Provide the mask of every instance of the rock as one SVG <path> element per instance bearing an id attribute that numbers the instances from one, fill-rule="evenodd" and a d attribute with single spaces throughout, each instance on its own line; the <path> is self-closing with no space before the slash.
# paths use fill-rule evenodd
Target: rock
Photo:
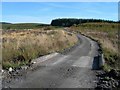
<path id="1" fill-rule="evenodd" d="M 33 62 L 34 65 L 36 62 Z"/>
<path id="2" fill-rule="evenodd" d="M 111 86 L 111 82 L 109 81 L 108 80 L 108 85 Z"/>
<path id="3" fill-rule="evenodd" d="M 9 72 L 12 72 L 13 70 L 11 66 L 9 69 Z"/>
<path id="4" fill-rule="evenodd" d="M 106 89 L 109 90 L 111 88 L 116 88 L 120 87 L 120 81 L 119 76 L 120 78 L 120 72 L 114 69 L 113 69 L 108 72 L 103 72 L 105 73 L 99 72 L 97 76 L 99 81 L 98 80 L 97 87 L 97 88 L 101 89 L 102 87 L 102 89 L 106 88 L 104 89 L 108 88 Z"/>
<path id="5" fill-rule="evenodd" d="M 103 81 L 104 84 L 108 84 L 108 82 L 107 81 Z"/>
<path id="6" fill-rule="evenodd" d="M 116 87 L 120 84 L 115 80 L 114 80 L 110 83 L 112 83 L 112 87 Z"/>
<path id="7" fill-rule="evenodd" d="M 112 86 L 114 89 L 116 87 L 114 83 Z"/>
<path id="8" fill-rule="evenodd" d="M 2 74 L 4 71 L 5 70 L 1 70 Z"/>
<path id="9" fill-rule="evenodd" d="M 28 69 L 28 66 L 22 66 L 21 68 L 25 70 Z"/>
<path id="10" fill-rule="evenodd" d="M 33 62 L 30 64 L 34 64 L 38 62 Z"/>
<path id="11" fill-rule="evenodd" d="M 119 82 L 117 80 L 115 83 L 116 86 L 119 86 Z"/>

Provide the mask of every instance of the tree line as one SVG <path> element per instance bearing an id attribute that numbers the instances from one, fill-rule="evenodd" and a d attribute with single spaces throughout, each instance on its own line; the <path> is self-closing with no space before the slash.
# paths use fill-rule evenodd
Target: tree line
<path id="1" fill-rule="evenodd" d="M 115 23 L 115 21 L 106 20 L 98 19 L 54 19 L 53 21 L 52 19 L 51 25 L 54 26 L 59 26 L 68 27 L 74 25 L 82 24 L 83 23 L 96 22 L 102 22 Z"/>

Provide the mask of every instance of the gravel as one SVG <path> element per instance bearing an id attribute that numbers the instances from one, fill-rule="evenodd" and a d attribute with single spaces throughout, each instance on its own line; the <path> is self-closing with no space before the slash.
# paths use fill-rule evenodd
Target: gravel
<path id="1" fill-rule="evenodd" d="M 98 90 L 98 88 L 101 89 L 108 88 L 106 89 L 116 88 L 120 88 L 120 70 L 117 70 L 113 69 L 108 72 L 103 71 L 97 72 L 98 81 L 96 89 L 97 88 Z"/>

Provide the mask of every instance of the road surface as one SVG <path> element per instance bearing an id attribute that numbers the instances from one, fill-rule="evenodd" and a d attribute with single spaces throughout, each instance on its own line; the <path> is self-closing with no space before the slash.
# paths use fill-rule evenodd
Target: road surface
<path id="1" fill-rule="evenodd" d="M 74 49 L 69 52 L 65 54 L 58 54 L 53 57 L 49 58 L 49 60 L 45 60 L 44 62 L 39 63 L 39 65 L 35 70 L 31 71 L 23 76 L 21 79 L 16 79 L 6 85 L 12 88 L 94 88 L 96 85 L 96 77 L 95 72 L 96 71 L 92 70 L 97 68 L 97 60 L 96 55 L 98 55 L 98 47 L 97 43 L 86 37 L 82 35 L 77 35 L 80 40 L 80 44 L 74 48 Z"/>

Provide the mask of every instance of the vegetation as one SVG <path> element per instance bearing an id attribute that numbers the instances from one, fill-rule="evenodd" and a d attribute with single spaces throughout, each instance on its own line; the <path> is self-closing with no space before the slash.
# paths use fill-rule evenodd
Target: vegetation
<path id="1" fill-rule="evenodd" d="M 74 25 L 82 24 L 83 23 L 96 22 L 104 22 L 113 23 L 114 21 L 105 20 L 97 19 L 71 19 L 67 18 L 69 19 L 58 19 L 52 20 L 51 25 L 54 26 L 59 26 L 68 27 Z"/>
<path id="2" fill-rule="evenodd" d="M 43 55 L 44 55 L 57 51 L 59 51 L 74 45 L 77 41 L 77 37 L 74 34 L 70 35 L 66 32 L 62 30 L 47 30 L 49 29 L 48 27 L 45 31 L 44 29 L 38 30 L 7 30 L 3 30 L 2 43 L 3 41 L 2 50 L 3 55 L 2 60 L 3 68 L 6 69 L 10 68 L 8 67 L 13 67 L 13 68 L 28 64 L 32 60 Z"/>
<path id="3" fill-rule="evenodd" d="M 92 38 L 98 41 L 101 45 L 104 53 L 104 57 L 106 62 L 106 65 L 104 67 L 105 70 L 109 70 L 113 68 L 120 69 L 120 63 L 119 59 L 120 59 L 119 55 L 118 46 L 118 25 L 120 24 L 116 23 L 105 23 L 107 22 L 102 23 L 98 22 L 100 23 L 95 22 L 97 23 L 87 23 L 76 25 L 71 26 L 70 29 L 73 30 L 77 30 L 77 31 L 82 33 L 83 34 Z"/>
<path id="4" fill-rule="evenodd" d="M 20 23 L 14 24 L 10 23 L 5 22 L 1 23 L 2 25 L 2 29 L 5 30 L 13 30 L 26 29 L 30 29 L 43 28 L 41 27 L 47 26 L 47 27 L 51 25 L 47 24 L 43 24 L 35 23 Z"/>

